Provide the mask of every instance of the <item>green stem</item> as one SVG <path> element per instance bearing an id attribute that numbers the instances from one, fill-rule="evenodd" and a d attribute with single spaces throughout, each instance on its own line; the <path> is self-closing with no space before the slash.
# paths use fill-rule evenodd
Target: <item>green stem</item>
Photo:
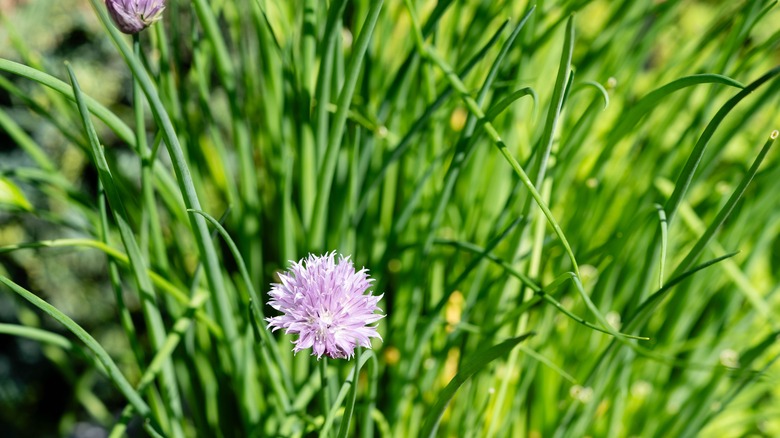
<path id="1" fill-rule="evenodd" d="M 126 207 L 110 168 L 99 140 L 73 69 L 67 64 L 67 69 L 72 85 L 85 132 L 89 141 L 91 157 L 97 169 L 100 182 L 103 186 L 115 220 L 119 230 L 121 240 L 127 251 L 131 269 L 141 300 L 141 307 L 149 332 L 150 339 L 155 348 L 160 349 L 167 334 L 158 305 L 155 291 L 146 267 L 146 262 L 141 252 L 131 227 Z M 182 407 L 172 361 L 164 364 L 161 382 L 167 417 L 170 421 L 171 431 L 175 437 L 183 437 L 183 430 L 180 423 L 182 416 Z M 167 419 L 161 416 L 161 420 Z"/>
<path id="2" fill-rule="evenodd" d="M 116 261 L 108 256 L 109 277 L 115 296 L 120 322 L 125 332 L 139 367 L 143 367 L 145 360 L 142 350 L 137 338 L 137 332 L 130 312 L 124 300 L 121 281 Z M 98 184 L 99 200 L 98 200 L 100 215 L 100 239 L 107 247 L 109 244 L 109 229 L 105 193 L 102 184 Z"/>
<path id="3" fill-rule="evenodd" d="M 149 180 L 148 167 L 144 160 L 148 155 L 148 145 L 146 139 L 146 134 L 143 105 L 143 93 L 137 80 L 133 79 L 132 98 L 135 126 L 136 152 L 142 159 L 141 188 L 144 200 L 146 202 L 146 193 L 149 187 Z M 141 253 L 145 258 L 149 259 L 149 230 L 150 220 L 148 208 L 142 210 L 142 215 L 140 235 L 140 241 Z M 139 34 L 134 34 L 132 37 L 133 50 L 136 57 L 141 57 L 140 39 Z"/>
<path id="4" fill-rule="evenodd" d="M 116 45 L 148 99 L 153 114 L 162 132 L 164 141 L 168 150 L 186 208 L 197 210 L 202 210 L 198 195 L 180 143 L 169 115 L 162 103 L 153 82 L 141 63 L 134 55 L 117 29 L 115 28 L 99 0 L 89 0 L 100 20 Z M 225 285 L 218 256 L 211 239 L 206 220 L 198 214 L 190 213 L 189 218 L 199 253 L 202 259 L 214 306 L 218 315 L 218 320 L 223 330 L 230 349 L 230 363 L 234 365 L 241 359 L 240 343 L 236 342 L 238 337 L 238 329 Z"/>
<path id="5" fill-rule="evenodd" d="M 315 249 L 323 249 L 325 245 L 325 233 L 328 216 L 327 212 L 329 204 L 330 194 L 340 148 L 350 105 L 357 83 L 364 57 L 373 33 L 383 2 L 382 0 L 373 0 L 367 17 L 354 46 L 353 56 L 350 62 L 346 79 L 338 100 L 338 105 L 332 130 L 330 132 L 323 162 L 320 166 L 318 192 L 315 200 L 313 221 L 311 225 L 311 243 Z M 317 102 L 322 107 L 326 102 Z"/>
<path id="6" fill-rule="evenodd" d="M 363 352 L 361 347 L 357 347 L 355 356 L 356 360 L 350 390 L 349 399 L 347 402 L 338 433 L 338 438 L 345 438 L 348 433 L 350 424 L 354 411 L 354 407 L 357 394 L 357 387 L 359 379 L 358 379 L 360 371 L 360 360 Z"/>
<path id="7" fill-rule="evenodd" d="M 501 154 L 507 161 L 540 208 L 560 240 L 572 264 L 572 268 L 577 277 L 580 277 L 579 267 L 573 252 L 561 228 L 544 201 L 542 196 L 521 166 L 509 151 L 506 145 L 494 126 L 486 118 L 484 113 L 474 99 L 470 96 L 466 87 L 448 64 L 430 46 L 424 46 L 424 56 L 442 70 L 453 87 L 460 95 L 468 110 L 478 118 L 483 124 L 483 128 L 485 132 L 495 144 Z"/>
<path id="8" fill-rule="evenodd" d="M 329 382 L 327 372 L 327 357 L 322 358 L 317 360 L 319 368 L 321 381 L 320 396 L 321 410 L 324 420 L 328 417 L 330 409 Z M 321 433 L 321 438 L 327 438 L 327 430 L 323 429 Z"/>
<path id="9" fill-rule="evenodd" d="M 164 274 L 168 272 L 168 263 L 155 196 L 153 175 L 154 155 L 147 142 L 143 100 L 143 92 L 138 81 L 134 78 L 133 85 L 133 104 L 135 117 L 136 139 L 142 169 L 141 176 L 142 198 L 144 206 L 141 235 L 141 245 L 144 256 L 154 261 L 153 264 L 159 266 Z M 132 37 L 135 56 L 140 58 L 141 54 L 140 41 L 137 34 Z M 151 245 L 153 257 L 149 257 L 149 249 Z"/>

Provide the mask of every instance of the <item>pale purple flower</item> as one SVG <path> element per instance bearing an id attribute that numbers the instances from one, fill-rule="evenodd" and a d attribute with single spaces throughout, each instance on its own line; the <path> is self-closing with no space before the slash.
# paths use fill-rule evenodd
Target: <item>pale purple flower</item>
<path id="1" fill-rule="evenodd" d="M 334 261 L 336 252 L 319 256 L 311 255 L 298 262 L 292 262 L 292 267 L 287 272 L 279 274 L 281 283 L 272 284 L 270 306 L 283 313 L 282 315 L 266 319 L 273 330 L 284 329 L 287 334 L 298 335 L 293 349 L 295 353 L 312 347 L 312 354 L 319 358 L 324 354 L 332 358 L 352 358 L 356 346 L 371 348 L 370 338 L 381 338 L 374 323 L 384 317 L 377 305 L 382 295 L 365 294 L 373 280 L 369 277 L 365 268 L 356 272 L 351 260 L 340 255 L 338 262 Z"/>
<path id="2" fill-rule="evenodd" d="M 134 34 L 141 31 L 161 18 L 165 5 L 165 0 L 104 0 L 110 16 L 119 30 L 127 34 Z"/>

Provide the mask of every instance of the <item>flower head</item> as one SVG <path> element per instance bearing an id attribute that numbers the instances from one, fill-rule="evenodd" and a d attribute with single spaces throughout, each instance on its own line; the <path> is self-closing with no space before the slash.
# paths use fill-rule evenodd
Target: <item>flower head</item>
<path id="1" fill-rule="evenodd" d="M 139 32 L 146 28 L 161 18 L 165 5 L 165 0 L 105 0 L 107 9 L 112 19 L 120 31 L 127 34 L 134 34 Z"/>
<path id="2" fill-rule="evenodd" d="M 335 252 L 320 256 L 310 255 L 297 263 L 293 262 L 290 270 L 279 275 L 281 283 L 272 284 L 270 305 L 283 314 L 267 319 L 272 330 L 285 329 L 286 334 L 296 334 L 294 353 L 312 347 L 312 354 L 319 358 L 324 354 L 332 358 L 351 358 L 357 345 L 370 348 L 370 338 L 381 338 L 375 326 L 370 325 L 384 317 L 376 305 L 382 297 L 364 293 L 370 286 L 372 281 L 364 268 L 356 272 L 352 262 L 348 257 L 339 256 L 339 260 L 335 262 Z"/>

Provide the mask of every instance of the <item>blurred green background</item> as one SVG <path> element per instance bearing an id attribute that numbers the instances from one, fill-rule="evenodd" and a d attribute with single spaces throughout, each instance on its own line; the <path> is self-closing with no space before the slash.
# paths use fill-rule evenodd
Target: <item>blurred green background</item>
<path id="1" fill-rule="evenodd" d="M 469 114 L 459 96 L 449 97 L 413 139 L 413 149 L 391 166 L 379 189 L 368 189 L 404 136 L 446 86 L 444 75 L 432 65 L 415 60 L 410 78 L 393 89 L 392 76 L 415 49 L 409 16 L 402 2 L 386 2 L 373 37 L 342 147 L 324 247 L 309 247 L 301 147 L 307 140 L 297 127 L 310 121 L 298 106 L 306 87 L 295 77 L 301 50 L 301 10 L 295 3 L 261 2 L 274 38 L 242 34 L 240 7 L 215 1 L 221 32 L 231 36 L 242 113 L 251 131 L 260 210 L 256 234 L 248 235 L 242 218 L 229 217 L 225 225 L 249 256 L 255 286 L 262 294 L 286 260 L 324 249 L 355 249 L 357 264 L 369 267 L 387 301 L 380 359 L 384 389 L 378 403 L 396 437 L 413 433 L 462 358 L 486 341 L 511 336 L 522 326 L 538 330 L 526 350 L 465 386 L 445 416 L 440 435 L 568 436 L 673 436 L 687 434 L 686 418 L 702 420 L 700 436 L 780 436 L 780 399 L 776 342 L 769 341 L 743 374 L 727 371 L 739 367 L 740 352 L 762 342 L 778 330 L 780 245 L 780 169 L 777 152 L 772 151 L 730 219 L 700 262 L 738 249 L 741 254 L 698 275 L 638 333 L 653 339 L 644 345 L 661 356 L 689 363 L 683 367 L 626 351 L 605 369 L 595 365 L 611 339 L 574 323 L 551 307 L 539 307 L 522 323 L 513 312 L 527 292 L 499 265 L 484 262 L 460 284 L 450 284 L 472 261 L 473 254 L 451 248 L 452 240 L 485 246 L 517 217 L 523 224 L 495 252 L 543 285 L 572 268 L 554 234 L 523 208 L 531 202 L 488 138 L 479 138 L 438 224 L 431 222 L 457 144 Z M 659 283 L 651 243 L 659 221 L 653 205 L 665 202 L 704 127 L 737 89 L 720 85 L 698 85 L 670 95 L 613 144 L 615 130 L 639 98 L 680 77 L 715 72 L 747 84 L 780 63 L 780 13 L 771 1 L 581 1 L 537 2 L 537 13 L 491 89 L 491 104 L 523 85 L 533 87 L 539 100 L 522 99 L 494 121 L 517 160 L 531 169 L 555 86 L 566 18 L 574 13 L 573 80 L 554 140 L 549 186 L 539 187 L 574 248 L 587 292 L 615 329 Z M 26 242 L 93 236 L 97 194 L 97 173 L 80 144 L 84 136 L 74 112 L 59 111 L 48 90 L 21 77 L 3 74 L 0 95 L 0 247 Z M 82 353 L 15 337 L 0 335 L 0 430 L 4 436 L 102 436 L 125 401 Z M 72 64 L 84 92 L 127 121 L 132 120 L 131 75 L 86 0 L 1 0 L 0 57 L 28 64 L 66 81 L 65 60 Z M 176 86 L 186 91 L 176 123 L 189 141 L 204 206 L 216 217 L 245 200 L 230 190 L 243 182 L 239 158 L 221 155 L 218 138 L 234 148 L 230 106 L 189 2 L 179 2 L 165 14 L 177 14 L 181 39 L 170 43 L 182 63 Z M 57 248 L 0 253 L 0 272 L 38 294 L 79 323 L 118 359 L 131 382 L 139 377 L 117 314 L 105 256 L 100 252 Z M 713 137 L 669 236 L 669 275 L 726 202 L 772 130 L 780 127 L 778 82 L 773 80 L 729 115 Z M 513 27 L 530 6 L 524 3 L 468 1 L 449 7 L 430 43 L 459 71 L 507 18 Z M 143 208 L 136 192 L 142 166 L 133 150 L 100 123 L 100 135 L 132 210 Z M 184 285 L 198 260 L 180 217 L 163 209 L 161 223 L 172 271 Z M 0 293 L 0 321 L 66 333 L 58 324 L 5 290 Z M 38 144 L 73 191 L 55 196 L 41 175 L 24 171 L 37 166 L 18 144 L 21 137 Z M 341 80 L 368 2 L 348 2 L 339 45 Z M 563 307 L 594 320 L 571 286 L 559 297 Z M 127 286 L 125 301 L 137 326 L 143 327 L 137 295 Z M 489 61 L 464 80 L 474 96 L 488 72 Z M 150 68 L 156 72 L 163 54 L 147 39 Z M 438 2 L 413 2 L 420 17 L 429 17 Z M 721 413 L 721 403 L 735 386 L 746 390 Z M 364 215 L 356 215 L 352 189 L 368 204 Z M 439 316 L 428 313 L 440 299 L 448 304 Z M 585 384 L 592 365 L 600 377 L 596 384 Z M 293 221 L 280 220 L 290 198 Z M 422 249 L 429 236 L 436 236 L 435 250 Z M 503 406 L 491 405 L 502 390 L 507 395 Z M 432 332 L 421 333 L 423 326 L 439 317 Z M 235 265 L 228 259 L 224 271 L 235 277 Z M 209 65 L 207 73 L 198 78 L 199 61 Z M 720 367 L 715 371 L 696 368 L 701 363 Z M 352 151 L 366 151 L 358 165 Z M 319 23 L 325 23 L 325 7 L 318 11 Z M 130 434 L 141 433 L 134 422 Z"/>

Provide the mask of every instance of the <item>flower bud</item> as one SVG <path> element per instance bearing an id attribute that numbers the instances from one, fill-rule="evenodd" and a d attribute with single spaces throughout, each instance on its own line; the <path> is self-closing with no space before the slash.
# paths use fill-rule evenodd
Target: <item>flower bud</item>
<path id="1" fill-rule="evenodd" d="M 105 0 L 106 6 L 110 16 L 119 30 L 127 34 L 134 34 L 139 32 L 148 27 L 156 21 L 160 19 L 165 6 L 165 0 Z"/>

